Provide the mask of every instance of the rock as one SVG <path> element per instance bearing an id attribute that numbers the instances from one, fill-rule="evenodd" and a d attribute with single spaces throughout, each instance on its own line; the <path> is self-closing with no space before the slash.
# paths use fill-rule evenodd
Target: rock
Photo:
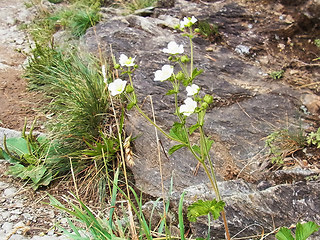
<path id="1" fill-rule="evenodd" d="M 175 3 L 175 0 L 158 0 L 156 4 L 157 7 L 160 8 L 170 8 L 174 7 Z"/>
<path id="2" fill-rule="evenodd" d="M 9 222 L 5 222 L 2 226 L 2 230 L 4 230 L 4 232 L 8 234 L 9 233 L 10 233 L 13 227 L 13 224 Z"/>
<path id="3" fill-rule="evenodd" d="M 231 236 L 235 234 L 240 233 L 237 237 L 252 236 L 252 235 L 261 234 L 261 225 L 265 233 L 270 232 L 275 228 L 283 226 L 290 226 L 298 222 L 309 221 L 320 222 L 320 215 L 316 213 L 320 206 L 320 200 L 319 196 L 320 186 L 320 182 L 300 182 L 295 184 L 285 184 L 272 187 L 259 191 L 252 189 L 252 192 L 242 193 L 239 192 L 229 196 L 225 197 L 227 218 Z M 208 229 L 206 217 L 200 217 L 196 223 L 191 223 L 191 228 L 194 236 L 201 237 L 205 237 Z M 211 232 L 212 239 L 224 239 L 224 228 L 223 223 L 220 218 L 218 221 L 212 221 Z M 319 232 L 314 235 L 315 239 L 319 239 Z M 244 228 L 245 231 L 241 232 Z"/>
<path id="4" fill-rule="evenodd" d="M 205 127 L 208 135 L 216 141 L 211 152 L 217 172 L 217 176 L 220 180 L 234 177 L 241 173 L 241 177 L 258 180 L 264 175 L 258 170 L 259 160 L 259 154 L 263 151 L 265 144 L 263 139 L 273 131 L 269 123 L 275 124 L 280 129 L 284 111 L 290 120 L 296 122 L 300 93 L 291 89 L 285 85 L 281 86 L 270 82 L 266 83 L 263 79 L 263 71 L 257 67 L 245 62 L 233 52 L 223 46 L 219 46 L 212 52 L 206 52 L 206 42 L 196 37 L 195 42 L 195 66 L 204 69 L 204 73 L 195 81 L 201 88 L 200 94 L 210 94 L 219 99 L 207 113 Z M 147 18 L 136 16 L 128 16 L 96 25 L 96 35 L 92 30 L 88 31 L 85 37 L 85 43 L 90 51 L 97 52 L 96 37 L 101 40 L 102 46 L 112 46 L 116 60 L 122 52 L 128 56 L 136 56 L 136 61 L 140 68 L 136 70 L 133 79 L 139 99 L 143 101 L 147 95 L 152 95 L 157 122 L 167 131 L 176 119 L 173 113 L 174 104 L 172 96 L 163 96 L 170 86 L 167 82 L 153 82 L 154 72 L 167 62 L 167 55 L 161 51 L 166 47 L 169 41 L 174 40 L 188 48 L 188 40 L 173 30 L 163 29 L 159 23 L 159 19 Z M 135 136 L 142 135 L 134 141 L 137 157 L 133 170 L 137 187 L 156 197 L 163 195 L 159 187 L 161 180 L 159 172 L 159 162 L 157 157 L 154 127 L 146 122 L 141 116 L 132 110 L 128 115 L 126 127 L 126 132 Z M 182 191 L 187 187 L 208 181 L 202 168 L 196 176 L 192 176 L 197 163 L 190 154 L 181 148 L 168 159 L 163 154 L 162 163 L 163 179 L 166 191 L 168 190 L 172 175 L 176 191 Z M 245 15 L 245 11 L 236 6 L 230 7 L 229 11 L 236 16 Z M 168 151 L 175 143 L 167 140 L 160 136 L 164 151 Z M 150 108 L 146 102 L 144 110 L 150 114 Z M 190 117 L 188 121 L 190 125 L 195 123 L 194 117 Z M 186 96 L 183 90 L 181 96 L 181 102 Z M 209 57 L 213 58 L 217 61 L 212 61 Z"/>
<path id="5" fill-rule="evenodd" d="M 151 16 L 154 12 L 154 7 L 146 7 L 148 8 L 139 9 L 135 11 L 134 10 L 134 15 L 136 15 L 144 17 Z"/>
<path id="6" fill-rule="evenodd" d="M 306 93 L 301 96 L 301 100 L 303 104 L 304 105 L 306 106 L 309 112 L 315 115 L 319 115 L 320 111 L 320 96 L 316 95 L 312 93 Z"/>
<path id="7" fill-rule="evenodd" d="M 5 182 L 0 182 L 0 190 L 3 190 L 9 187 L 9 184 Z"/>
<path id="8" fill-rule="evenodd" d="M 250 53 L 250 48 L 249 46 L 241 45 L 237 45 L 235 49 L 236 52 L 241 55 L 249 55 Z"/>
<path id="9" fill-rule="evenodd" d="M 10 187 L 10 188 L 5 189 L 3 193 L 3 196 L 6 197 L 10 197 L 15 195 L 17 191 L 18 190 L 14 187 Z"/>

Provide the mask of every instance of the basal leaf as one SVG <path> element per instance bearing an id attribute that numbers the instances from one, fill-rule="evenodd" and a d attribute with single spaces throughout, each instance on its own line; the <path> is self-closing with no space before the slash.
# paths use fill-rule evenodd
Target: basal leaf
<path id="1" fill-rule="evenodd" d="M 24 154 L 28 154 L 29 152 L 27 145 L 27 144 L 26 140 L 21 137 L 17 138 L 10 138 L 6 140 L 7 146 L 9 151 L 13 151 L 14 152 L 20 156 Z"/>
<path id="2" fill-rule="evenodd" d="M 9 167 L 7 172 L 6 173 L 7 175 L 11 175 L 17 177 L 18 177 L 25 180 L 26 179 L 29 177 L 25 174 L 25 167 L 21 164 L 16 164 L 14 165 L 13 165 Z"/>
<path id="3" fill-rule="evenodd" d="M 282 227 L 275 236 L 278 240 L 294 240 L 293 236 L 292 236 L 291 232 L 288 228 L 284 227 Z"/>
<path id="4" fill-rule="evenodd" d="M 217 202 L 215 199 L 211 201 L 209 200 L 207 201 L 199 200 L 188 207 L 188 212 L 187 216 L 190 222 L 195 222 L 199 216 L 204 216 L 210 213 L 213 215 L 214 219 L 218 219 L 220 215 L 220 213 L 223 209 L 225 205 L 226 204 L 222 201 Z"/>
<path id="5" fill-rule="evenodd" d="M 194 125 L 189 128 L 189 134 L 191 134 L 200 126 L 198 123 Z"/>
<path id="6" fill-rule="evenodd" d="M 46 171 L 46 167 L 44 166 L 39 166 L 29 165 L 25 170 L 26 173 L 24 174 L 28 175 L 34 184 L 37 184 L 41 179 L 44 175 Z"/>
<path id="7" fill-rule="evenodd" d="M 170 148 L 168 152 L 169 155 L 173 154 L 174 152 L 181 148 L 187 146 L 184 144 L 178 144 L 180 145 L 176 145 Z"/>
<path id="8" fill-rule="evenodd" d="M 319 226 L 314 222 L 310 221 L 311 222 L 303 223 L 305 224 L 298 223 L 296 227 L 296 231 L 295 236 L 296 234 L 296 240 L 306 240 L 310 235 L 319 230 Z"/>

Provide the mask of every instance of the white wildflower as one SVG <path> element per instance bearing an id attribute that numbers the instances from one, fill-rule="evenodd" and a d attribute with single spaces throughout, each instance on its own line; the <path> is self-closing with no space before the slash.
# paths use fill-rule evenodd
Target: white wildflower
<path id="1" fill-rule="evenodd" d="M 184 102 L 186 104 L 181 105 L 180 108 L 180 113 L 181 113 L 186 116 L 190 116 L 195 110 L 197 106 L 197 102 L 192 99 L 193 98 L 188 97 Z"/>
<path id="2" fill-rule="evenodd" d="M 127 81 L 124 81 L 120 79 L 117 79 L 113 81 L 113 82 L 109 84 L 108 88 L 109 90 L 111 95 L 114 96 L 115 96 L 122 93 L 124 90 L 126 86 Z"/>
<path id="3" fill-rule="evenodd" d="M 171 76 L 173 73 L 173 66 L 169 65 L 164 65 L 161 70 L 157 70 L 155 73 L 155 76 L 154 81 L 164 81 L 171 77 Z"/>

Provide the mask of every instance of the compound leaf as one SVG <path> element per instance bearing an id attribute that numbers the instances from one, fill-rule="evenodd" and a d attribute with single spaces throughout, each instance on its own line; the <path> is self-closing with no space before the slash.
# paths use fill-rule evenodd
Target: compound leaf
<path id="1" fill-rule="evenodd" d="M 291 232 L 288 228 L 284 227 L 282 227 L 275 236 L 278 240 L 294 240 L 293 236 L 292 236 Z"/>
<path id="2" fill-rule="evenodd" d="M 306 240 L 310 235 L 319 230 L 319 226 L 314 222 L 310 221 L 311 222 L 303 223 L 305 224 L 298 223 L 296 227 L 296 240 Z"/>
<path id="3" fill-rule="evenodd" d="M 187 216 L 190 222 L 194 222 L 196 221 L 198 217 L 207 215 L 210 213 L 212 214 L 214 219 L 218 219 L 220 215 L 220 212 L 223 211 L 225 205 L 226 204 L 222 201 L 217 202 L 215 199 L 211 201 L 209 200 L 207 201 L 199 200 L 188 207 L 188 212 Z"/>
<path id="4" fill-rule="evenodd" d="M 169 135 L 172 136 L 172 137 L 177 139 L 186 144 L 187 144 L 187 136 L 185 130 L 183 128 L 184 125 L 181 123 L 176 123 L 178 122 L 174 123 L 172 128 L 170 130 Z"/>
<path id="5" fill-rule="evenodd" d="M 170 148 L 168 152 L 169 155 L 173 154 L 173 153 L 181 148 L 187 146 L 184 144 L 178 144 L 180 145 L 176 145 Z"/>

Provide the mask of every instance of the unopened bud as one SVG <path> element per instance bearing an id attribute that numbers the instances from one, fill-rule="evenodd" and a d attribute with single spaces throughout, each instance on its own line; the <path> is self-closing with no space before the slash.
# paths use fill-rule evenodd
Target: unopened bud
<path id="1" fill-rule="evenodd" d="M 115 69 L 119 69 L 120 67 L 120 65 L 119 64 L 115 64 L 114 67 Z"/>
<path id="2" fill-rule="evenodd" d="M 178 72 L 176 75 L 176 79 L 180 81 L 182 81 L 185 77 L 185 76 L 182 71 Z"/>
<path id="3" fill-rule="evenodd" d="M 134 89 L 129 83 L 126 87 L 126 91 L 127 93 L 131 93 L 135 90 Z"/>
<path id="4" fill-rule="evenodd" d="M 185 55 L 181 57 L 181 62 L 183 63 L 187 63 L 191 60 L 188 58 L 189 57 Z"/>
<path id="5" fill-rule="evenodd" d="M 208 104 L 211 104 L 213 101 L 213 97 L 210 95 L 205 95 L 203 99 L 204 102 Z"/>
<path id="6" fill-rule="evenodd" d="M 209 103 L 204 102 L 201 104 L 201 108 L 207 109 L 209 105 L 207 104 Z"/>

